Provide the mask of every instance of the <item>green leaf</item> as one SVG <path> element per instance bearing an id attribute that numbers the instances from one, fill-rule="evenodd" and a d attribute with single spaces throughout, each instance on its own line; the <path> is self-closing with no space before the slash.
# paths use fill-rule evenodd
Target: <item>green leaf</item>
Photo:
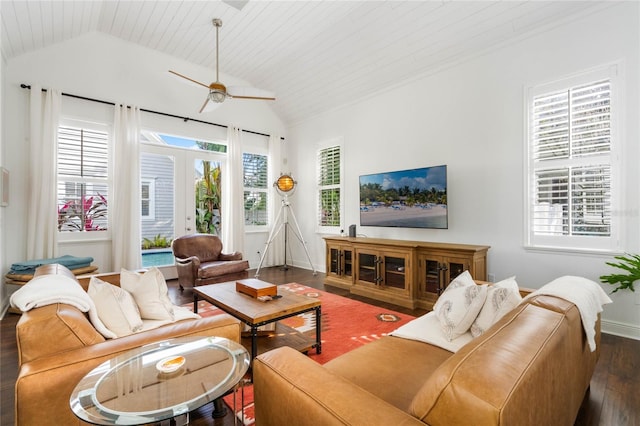
<path id="1" fill-rule="evenodd" d="M 627 273 L 614 273 L 600 276 L 601 282 L 616 286 L 613 290 L 612 293 L 622 290 L 627 289 L 633 292 L 635 291 L 634 284 L 635 281 L 640 280 L 640 255 L 634 254 L 626 254 L 622 256 L 613 256 L 619 262 L 604 262 L 609 266 L 625 271 Z"/>

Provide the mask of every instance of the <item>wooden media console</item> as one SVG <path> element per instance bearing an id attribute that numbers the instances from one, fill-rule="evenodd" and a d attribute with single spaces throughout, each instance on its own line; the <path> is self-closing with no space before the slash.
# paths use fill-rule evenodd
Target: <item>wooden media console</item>
<path id="1" fill-rule="evenodd" d="M 487 253 L 490 246 L 371 238 L 361 237 L 337 237 L 324 237 L 326 244 L 326 285 L 347 289 L 352 293 L 413 309 L 418 308 L 431 309 L 438 297 L 450 282 L 463 271 L 468 270 L 475 280 L 487 281 Z"/>

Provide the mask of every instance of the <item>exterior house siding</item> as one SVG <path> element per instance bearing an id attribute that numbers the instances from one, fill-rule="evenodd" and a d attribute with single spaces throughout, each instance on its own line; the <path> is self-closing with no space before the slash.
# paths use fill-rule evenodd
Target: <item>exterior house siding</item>
<path id="1" fill-rule="evenodd" d="M 141 153 L 141 178 L 144 180 L 152 180 L 154 183 L 152 196 L 154 201 L 153 206 L 153 218 L 143 218 L 141 222 L 141 234 L 143 239 L 147 238 L 152 240 L 155 236 L 159 235 L 168 239 L 174 239 L 174 208 L 173 204 L 174 196 L 174 165 L 171 157 L 145 153 Z"/>

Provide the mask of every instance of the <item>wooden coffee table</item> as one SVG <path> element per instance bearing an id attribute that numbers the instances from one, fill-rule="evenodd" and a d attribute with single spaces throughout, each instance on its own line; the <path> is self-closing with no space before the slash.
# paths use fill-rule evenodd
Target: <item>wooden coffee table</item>
<path id="1" fill-rule="evenodd" d="M 251 361 L 258 355 L 258 327 L 307 312 L 314 311 L 316 322 L 316 335 L 315 342 L 295 349 L 303 351 L 315 348 L 317 354 L 321 354 L 321 300 L 291 292 L 278 285 L 278 294 L 279 298 L 264 302 L 242 293 L 236 291 L 235 281 L 231 282 L 194 287 L 194 312 L 197 312 L 197 300 L 205 300 L 215 306 L 238 319 L 250 327 L 251 349 Z M 295 334 L 303 335 L 291 328 L 288 332 Z"/>

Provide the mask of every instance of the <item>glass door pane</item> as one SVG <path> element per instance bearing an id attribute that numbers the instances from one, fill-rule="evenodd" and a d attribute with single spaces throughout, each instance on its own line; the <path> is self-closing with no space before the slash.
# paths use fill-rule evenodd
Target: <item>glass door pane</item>
<path id="1" fill-rule="evenodd" d="M 463 263 L 451 261 L 450 263 L 449 261 L 449 278 L 448 282 L 450 283 L 452 281 L 458 276 L 464 272 L 467 268 L 465 268 L 465 264 Z"/>
<path id="2" fill-rule="evenodd" d="M 384 284 L 388 287 L 392 287 L 400 289 L 405 289 L 405 259 L 400 257 L 396 257 L 384 256 L 385 273 L 385 277 Z"/>
<path id="3" fill-rule="evenodd" d="M 430 293 L 439 294 L 440 292 L 440 263 L 436 260 L 425 259 L 425 271 L 424 269 L 425 276 L 426 292 Z"/>
<path id="4" fill-rule="evenodd" d="M 375 254 L 363 253 L 358 253 L 358 275 L 357 279 L 360 281 L 378 284 L 377 257 Z"/>
<path id="5" fill-rule="evenodd" d="M 209 159 L 196 158 L 194 161 L 195 182 L 194 186 L 195 192 L 195 207 L 196 229 L 197 233 L 204 233 L 216 235 L 220 235 L 221 227 L 221 199 L 222 189 L 221 185 L 222 169 L 220 162 Z"/>
<path id="6" fill-rule="evenodd" d="M 174 259 L 171 249 L 171 243 L 175 236 L 175 220 L 174 213 L 175 191 L 175 160 L 174 156 L 145 152 L 141 152 L 140 157 L 141 185 L 141 223 L 142 267 L 174 265 Z"/>
<path id="7" fill-rule="evenodd" d="M 344 250 L 343 253 L 344 257 L 343 274 L 346 276 L 351 277 L 352 275 L 352 251 L 350 250 Z"/>
<path id="8" fill-rule="evenodd" d="M 330 251 L 330 266 L 329 273 L 339 275 L 341 274 L 340 261 L 340 256 L 341 252 L 340 249 L 336 248 L 330 248 L 329 253 Z"/>

